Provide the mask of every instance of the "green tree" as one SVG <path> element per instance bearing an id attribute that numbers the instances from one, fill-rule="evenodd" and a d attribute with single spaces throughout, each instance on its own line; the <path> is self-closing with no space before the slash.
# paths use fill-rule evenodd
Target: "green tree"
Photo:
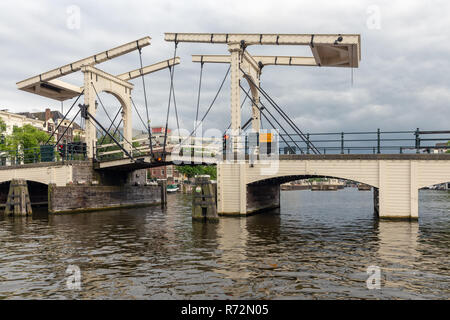
<path id="1" fill-rule="evenodd" d="M 3 135 L 6 131 L 6 124 L 2 118 L 0 118 L 0 134 Z"/>
<path id="2" fill-rule="evenodd" d="M 76 134 L 73 138 L 73 142 L 81 142 L 82 140 L 81 141 L 81 136 L 78 134 Z"/>
<path id="3" fill-rule="evenodd" d="M 97 144 L 98 152 L 101 153 L 121 150 L 121 149 L 108 134 L 104 134 L 97 139 Z M 98 156 L 102 160 L 111 160 L 120 159 L 124 157 L 124 152 L 117 152 L 109 154 Z M 132 142 L 132 147 L 133 157 L 138 155 L 139 157 L 140 153 L 136 147 L 142 146 L 137 142 Z M 120 142 L 122 137 L 121 133 L 115 132 L 117 133 L 110 132 L 110 135 L 113 135 L 114 139 Z M 125 141 L 121 146 L 129 146 L 128 142 Z M 103 145 L 111 145 L 110 147 L 98 148 Z"/>
<path id="4" fill-rule="evenodd" d="M 99 153 L 104 153 L 108 152 L 121 150 L 121 148 L 117 145 L 116 145 L 114 141 L 109 135 L 106 134 L 101 136 L 97 139 L 97 148 Z M 124 156 L 123 152 L 117 152 L 109 154 L 100 156 L 98 157 L 102 160 L 109 160 L 120 159 L 124 157 Z M 114 135 L 111 133 L 109 133 L 115 137 L 113 138 L 117 140 L 115 141 L 120 141 L 120 138 L 119 133 L 116 132 Z M 99 148 L 103 145 L 110 145 L 108 144 L 112 144 L 111 146 Z"/>
<path id="5" fill-rule="evenodd" d="M 450 149 L 447 149 L 446 153 L 450 153 Z M 450 141 L 448 141 L 447 145 L 450 146 Z"/>
<path id="6" fill-rule="evenodd" d="M 195 177 L 197 175 L 210 175 L 210 176 L 212 180 L 216 180 L 217 176 L 217 173 L 216 166 L 200 166 L 202 165 L 195 166 L 189 165 L 185 165 L 183 166 L 178 166 L 176 167 L 179 172 L 186 175 L 189 178 Z"/>
<path id="7" fill-rule="evenodd" d="M 2 118 L 0 118 L 0 151 L 5 150 L 6 138 L 5 134 L 6 130 L 6 124 Z"/>
<path id="8" fill-rule="evenodd" d="M 39 146 L 47 142 L 49 136 L 46 132 L 42 131 L 31 125 L 28 124 L 21 127 L 14 127 L 11 135 L 6 136 L 2 145 L 2 150 L 6 151 L 11 157 L 18 158 L 23 157 L 24 162 L 27 163 L 38 161 L 39 157 Z"/>

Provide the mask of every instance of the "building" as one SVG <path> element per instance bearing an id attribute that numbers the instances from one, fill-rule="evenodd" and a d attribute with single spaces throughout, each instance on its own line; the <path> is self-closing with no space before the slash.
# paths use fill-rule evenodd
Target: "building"
<path id="1" fill-rule="evenodd" d="M 434 149 L 434 153 L 447 153 L 445 152 L 450 151 L 450 148 L 448 148 L 449 144 L 444 142 L 445 143 L 436 143 L 436 148 Z"/>
<path id="2" fill-rule="evenodd" d="M 14 127 L 21 127 L 28 124 L 33 126 L 41 130 L 45 130 L 45 122 L 35 117 L 28 117 L 24 115 L 10 112 L 6 109 L 0 111 L 0 118 L 5 122 L 6 126 L 6 135 L 12 134 Z"/>
<path id="3" fill-rule="evenodd" d="M 64 119 L 63 121 L 64 116 L 61 112 L 57 111 L 52 111 L 48 108 L 43 112 L 22 112 L 17 114 L 27 118 L 34 119 L 44 122 L 43 130 L 50 134 L 58 127 L 58 131 L 55 135 L 55 140 L 58 141 L 58 140 L 62 143 L 68 143 L 78 139 L 84 142 L 84 131 L 78 124 L 74 122 L 70 124 L 71 119 Z"/>
<path id="4" fill-rule="evenodd" d="M 187 180 L 187 177 L 179 172 L 174 165 L 170 165 L 166 166 L 147 169 L 150 174 L 150 178 L 153 179 L 167 179 L 168 184 L 176 184 L 181 183 L 186 180 Z"/>

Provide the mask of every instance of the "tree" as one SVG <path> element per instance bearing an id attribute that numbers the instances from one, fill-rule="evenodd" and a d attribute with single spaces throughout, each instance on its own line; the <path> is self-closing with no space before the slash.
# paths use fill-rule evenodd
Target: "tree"
<path id="1" fill-rule="evenodd" d="M 117 145 L 116 145 L 114 141 L 109 135 L 105 134 L 106 135 L 103 135 L 97 139 L 97 147 L 101 153 L 121 150 L 121 148 Z M 124 157 L 124 156 L 123 152 L 117 152 L 109 154 L 100 156 L 101 160 L 109 160 L 120 159 Z M 120 139 L 119 133 L 116 132 L 114 135 L 110 133 L 118 142 Z M 98 148 L 103 145 L 109 145 L 107 144 L 112 144 L 112 146 L 105 147 L 103 148 Z"/>
<path id="2" fill-rule="evenodd" d="M 6 124 L 2 118 L 0 118 L 0 135 L 3 135 L 6 131 Z"/>
<path id="3" fill-rule="evenodd" d="M 29 124 L 19 127 L 14 127 L 11 135 L 6 136 L 2 145 L 2 150 L 7 151 L 10 156 L 17 158 L 23 156 L 24 163 L 28 163 L 36 161 L 39 159 L 39 146 L 47 142 L 49 135 L 45 132 Z"/>
<path id="4" fill-rule="evenodd" d="M 185 175 L 189 178 L 195 177 L 197 175 L 210 175 L 210 176 L 212 180 L 216 180 L 217 174 L 216 166 L 200 166 L 202 165 L 195 166 L 189 165 L 186 165 L 182 166 L 178 166 L 176 167 L 179 172 Z"/>
<path id="5" fill-rule="evenodd" d="M 76 134 L 73 138 L 73 142 L 81 142 L 82 140 L 80 135 L 78 134 Z"/>
<path id="6" fill-rule="evenodd" d="M 447 149 L 446 153 L 450 153 L 450 149 Z M 450 141 L 448 141 L 447 146 L 450 146 Z"/>
<path id="7" fill-rule="evenodd" d="M 5 144 L 6 140 L 5 142 L 6 137 L 5 136 L 6 128 L 6 124 L 2 118 L 0 118 L 0 150 L 4 150 Z"/>

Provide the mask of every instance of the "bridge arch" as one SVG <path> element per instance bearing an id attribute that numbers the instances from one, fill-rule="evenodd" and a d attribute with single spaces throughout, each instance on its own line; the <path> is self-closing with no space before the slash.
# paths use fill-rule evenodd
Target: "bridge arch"
<path id="1" fill-rule="evenodd" d="M 31 201 L 31 206 L 40 205 L 48 205 L 48 188 L 49 188 L 48 184 L 44 181 L 26 180 L 28 189 L 28 193 Z M 8 195 L 10 191 L 11 180 L 5 180 L 0 182 L 0 206 L 6 204 Z"/>
<path id="2" fill-rule="evenodd" d="M 262 179 L 247 183 L 247 185 L 265 184 L 269 184 L 280 185 L 289 182 L 298 180 L 302 180 L 314 178 L 325 178 L 338 179 L 352 181 L 369 185 L 376 188 L 377 186 L 370 184 L 372 183 L 367 183 L 363 181 L 358 181 L 361 180 L 366 180 L 364 179 L 360 179 L 358 180 L 335 176 L 325 175 L 288 175 L 284 176 L 280 176 Z"/>
<path id="3" fill-rule="evenodd" d="M 0 176 L 0 184 L 9 183 L 14 179 L 23 179 L 27 181 L 28 182 L 33 182 L 47 185 L 51 183 L 49 180 L 48 176 L 44 176 L 40 177 L 36 176 L 31 179 L 29 179 L 25 176 L 21 176 L 19 175 L 15 177 L 8 177 Z"/>
<path id="4" fill-rule="evenodd" d="M 280 180 L 292 181 L 288 177 L 304 176 L 315 177 L 328 177 L 353 181 L 366 184 L 376 188 L 379 188 L 379 175 L 378 177 L 379 168 L 377 162 L 366 162 L 334 161 L 322 161 L 310 162 L 306 161 L 298 162 L 286 160 L 281 160 L 274 163 L 274 167 L 269 167 L 263 164 L 255 164 L 255 166 L 246 172 L 246 184 L 251 184 L 259 181 L 268 180 Z"/>
<path id="5" fill-rule="evenodd" d="M 450 183 L 450 177 L 438 177 L 436 178 L 427 180 L 418 185 L 418 187 L 419 189 L 431 186 L 438 185 L 446 183 Z"/>

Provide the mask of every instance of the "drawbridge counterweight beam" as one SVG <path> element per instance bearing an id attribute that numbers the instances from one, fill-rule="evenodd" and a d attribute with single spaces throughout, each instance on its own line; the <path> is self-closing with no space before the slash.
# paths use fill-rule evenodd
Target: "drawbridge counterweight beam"
<path id="1" fill-rule="evenodd" d="M 258 56 L 252 55 L 253 59 L 259 63 L 260 61 L 263 66 L 271 65 L 290 66 L 318 66 L 313 57 L 286 56 Z M 230 63 L 231 59 L 230 55 L 192 55 L 192 61 L 200 63 Z"/>
<path id="2" fill-rule="evenodd" d="M 356 34 L 243 34 L 205 33 L 165 33 L 165 41 L 186 42 L 228 44 L 238 44 L 242 43 L 246 46 L 253 45 L 293 45 L 310 46 L 316 65 L 325 66 L 358 67 L 361 57 L 360 40 L 360 35 Z"/>
<path id="3" fill-rule="evenodd" d="M 180 57 L 177 57 L 166 60 L 147 66 L 143 67 L 142 70 L 140 68 L 132 71 L 126 72 L 117 76 L 119 78 L 126 81 L 134 79 L 142 76 L 148 74 L 165 69 L 166 68 L 171 67 L 180 63 Z"/>
<path id="4" fill-rule="evenodd" d="M 55 83 L 54 79 L 71 74 L 75 72 L 80 71 L 83 66 L 92 66 L 120 56 L 146 46 L 150 45 L 151 37 L 145 37 L 108 50 L 107 50 L 83 59 L 79 60 L 40 74 L 17 83 L 18 89 L 34 93 L 61 101 L 71 98 L 79 94 L 80 89 L 61 81 Z"/>

